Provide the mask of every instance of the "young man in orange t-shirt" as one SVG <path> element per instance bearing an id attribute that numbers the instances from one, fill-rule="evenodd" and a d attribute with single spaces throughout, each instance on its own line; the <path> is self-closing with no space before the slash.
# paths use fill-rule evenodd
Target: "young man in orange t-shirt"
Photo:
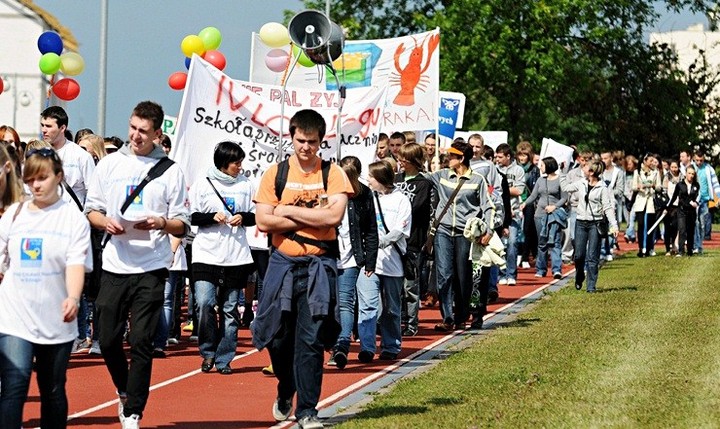
<path id="1" fill-rule="evenodd" d="M 267 346 L 278 383 L 278 396 L 273 407 L 273 415 L 279 422 L 288 419 L 292 410 L 292 399 L 296 392 L 298 396 L 295 415 L 301 428 L 323 428 L 318 418 L 316 406 L 319 399 L 322 381 L 324 346 L 332 347 L 339 332 L 336 287 L 336 227 L 342 220 L 352 188 L 343 171 L 336 165 L 330 166 L 326 185 L 323 180 L 322 163 L 318 151 L 325 134 L 326 124 L 321 115 L 313 110 L 303 110 L 296 113 L 290 121 L 290 133 L 292 138 L 294 153 L 288 160 L 287 180 L 279 201 L 275 189 L 278 165 L 271 166 L 263 176 L 256 197 L 256 222 L 260 230 L 272 234 L 272 243 L 275 250 L 271 255 L 256 318 L 252 327 L 254 344 L 259 350 Z"/>

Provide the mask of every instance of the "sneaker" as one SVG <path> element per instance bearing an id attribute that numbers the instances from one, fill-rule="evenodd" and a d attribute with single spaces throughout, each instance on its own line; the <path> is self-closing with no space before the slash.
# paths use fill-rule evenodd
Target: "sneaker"
<path id="1" fill-rule="evenodd" d="M 482 329 L 483 325 L 483 321 L 484 321 L 482 317 L 473 317 L 473 318 L 470 325 L 470 329 L 477 330 Z"/>
<path id="2" fill-rule="evenodd" d="M 194 322 L 190 321 L 185 324 L 185 325 L 182 329 L 182 331 L 187 332 L 192 332 L 193 330 L 193 323 Z"/>
<path id="3" fill-rule="evenodd" d="M 292 411 L 292 398 L 285 400 L 278 397 L 273 405 L 273 416 L 278 422 L 287 420 L 290 416 Z"/>
<path id="4" fill-rule="evenodd" d="M 197 342 L 198 340 L 198 336 L 196 335 L 191 335 L 189 338 L 190 341 L 193 342 Z"/>
<path id="5" fill-rule="evenodd" d="M 652 249 L 649 253 L 649 256 L 654 257 L 652 256 L 656 256 L 656 252 L 653 250 Z"/>
<path id="6" fill-rule="evenodd" d="M 179 342 L 178 338 L 173 337 L 169 337 L 171 338 L 168 338 L 167 343 L 169 345 L 178 345 L 179 343 Z"/>
<path id="7" fill-rule="evenodd" d="M 369 351 L 365 350 L 360 352 L 359 351 L 358 357 L 359 361 L 363 363 L 368 363 L 372 362 L 374 355 L 375 354 Z"/>
<path id="8" fill-rule="evenodd" d="M 529 269 L 530 267 L 530 266 L 529 262 L 525 261 L 524 260 L 521 264 L 521 268 L 525 269 Z"/>
<path id="9" fill-rule="evenodd" d="M 510 279 L 507 279 L 507 285 L 512 286 L 516 285 L 516 279 L 512 278 L 508 278 Z"/>
<path id="10" fill-rule="evenodd" d="M 270 376 L 274 375 L 274 372 L 272 364 L 265 367 L 263 367 L 261 371 L 263 375 Z"/>
<path id="11" fill-rule="evenodd" d="M 154 358 L 164 358 L 166 357 L 166 353 L 165 352 L 162 348 L 158 347 L 157 347 L 153 349 L 152 356 Z"/>
<path id="12" fill-rule="evenodd" d="M 298 425 L 300 429 L 323 429 L 324 427 L 323 423 L 317 418 L 319 417 L 312 415 L 314 416 L 307 416 L 303 417 L 298 421 Z"/>
<path id="13" fill-rule="evenodd" d="M 71 351 L 72 354 L 85 353 L 87 353 L 90 349 L 92 341 L 90 339 L 86 338 L 87 339 L 82 339 L 76 338 L 73 344 L 73 347 Z"/>
<path id="14" fill-rule="evenodd" d="M 499 297 L 499 293 L 497 290 L 493 289 L 490 289 L 488 293 L 488 303 L 496 303 Z"/>
<path id="15" fill-rule="evenodd" d="M 545 276 L 545 274 L 540 273 L 536 273 L 534 276 L 534 277 L 539 278 L 541 278 Z"/>
<path id="16" fill-rule="evenodd" d="M 613 261 L 613 256 L 612 254 L 608 254 L 607 256 L 606 254 L 605 260 L 609 262 Z"/>
<path id="17" fill-rule="evenodd" d="M 347 353 L 343 351 L 335 351 L 331 359 L 335 362 L 336 367 L 339 369 L 344 369 L 347 364 L 348 359 L 347 357 Z"/>
<path id="18" fill-rule="evenodd" d="M 138 414 L 132 414 L 131 416 L 127 417 L 126 416 L 122 422 L 122 429 L 139 429 L 139 425 L 140 417 Z"/>
<path id="19" fill-rule="evenodd" d="M 385 351 L 382 351 L 379 357 L 380 360 L 395 360 L 397 359 L 397 355 L 398 354 Z"/>
<path id="20" fill-rule="evenodd" d="M 124 415 L 124 407 L 127 402 L 127 393 L 118 393 L 118 412 L 119 418 L 121 423 L 123 423 L 126 418 Z"/>
<path id="21" fill-rule="evenodd" d="M 101 352 L 100 345 L 99 341 L 94 341 L 91 346 L 88 352 L 89 354 L 94 355 L 101 355 Z"/>
<path id="22" fill-rule="evenodd" d="M 562 274 L 558 272 L 557 272 L 553 274 L 553 278 L 556 279 L 560 279 L 562 278 Z"/>
<path id="23" fill-rule="evenodd" d="M 435 331 L 444 332 L 449 332 L 453 331 L 453 327 L 452 323 L 448 323 L 443 322 L 436 324 L 434 328 Z"/>
<path id="24" fill-rule="evenodd" d="M 334 354 L 330 356 L 330 357 L 326 363 L 327 366 L 337 366 L 337 364 L 335 360 Z"/>
<path id="25" fill-rule="evenodd" d="M 502 279 L 500 279 L 498 283 L 500 285 L 507 285 L 508 283 L 508 279 L 504 278 Z"/>
<path id="26" fill-rule="evenodd" d="M 201 364 L 201 371 L 205 373 L 209 373 L 211 371 L 215 364 L 215 359 L 213 358 L 204 358 Z"/>
<path id="27" fill-rule="evenodd" d="M 402 335 L 404 337 L 412 337 L 416 336 L 418 332 L 417 328 L 412 327 L 408 327 L 403 330 Z"/>

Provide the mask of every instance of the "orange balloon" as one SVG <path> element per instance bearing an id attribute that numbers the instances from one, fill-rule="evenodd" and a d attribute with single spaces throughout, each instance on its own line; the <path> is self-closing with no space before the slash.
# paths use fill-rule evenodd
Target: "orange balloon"
<path id="1" fill-rule="evenodd" d="M 168 80 L 168 83 L 171 88 L 175 90 L 181 90 L 185 88 L 187 80 L 187 73 L 183 72 L 176 72 L 171 74 Z"/>

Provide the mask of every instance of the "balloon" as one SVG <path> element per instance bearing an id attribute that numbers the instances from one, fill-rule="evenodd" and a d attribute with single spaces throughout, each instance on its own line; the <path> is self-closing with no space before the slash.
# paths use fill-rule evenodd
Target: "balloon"
<path id="1" fill-rule="evenodd" d="M 2 94 L 4 90 L 4 80 L 0 78 L 0 94 Z"/>
<path id="2" fill-rule="evenodd" d="M 216 50 L 209 50 L 202 56 L 205 60 L 220 70 L 224 69 L 226 65 L 226 59 L 224 55 L 220 52 Z"/>
<path id="3" fill-rule="evenodd" d="M 181 49 L 186 57 L 192 57 L 193 53 L 201 55 L 205 52 L 205 48 L 202 40 L 196 35 L 188 35 L 182 40 L 181 45 Z"/>
<path id="4" fill-rule="evenodd" d="M 281 49 L 274 49 L 269 51 L 265 58 L 265 64 L 271 71 L 279 73 L 284 71 L 288 65 L 289 54 L 285 51 Z"/>
<path id="5" fill-rule="evenodd" d="M 191 62 L 191 58 L 187 57 L 186 57 L 184 61 L 185 67 L 189 70 Z"/>
<path id="6" fill-rule="evenodd" d="M 278 48 L 287 45 L 290 41 L 289 33 L 286 27 L 279 23 L 275 22 L 269 22 L 262 26 L 259 32 L 259 36 L 262 42 L 268 46 L 274 48 Z"/>
<path id="7" fill-rule="evenodd" d="M 61 66 L 61 59 L 59 55 L 55 53 L 50 52 L 41 56 L 39 63 L 39 67 L 42 73 L 49 75 L 53 75 L 59 71 Z"/>
<path id="8" fill-rule="evenodd" d="M 79 54 L 72 52 L 68 52 L 60 56 L 61 64 L 61 69 L 64 74 L 70 76 L 74 76 L 78 75 L 82 73 L 85 67 L 84 59 Z"/>
<path id="9" fill-rule="evenodd" d="M 176 72 L 171 74 L 168 80 L 168 83 L 171 88 L 175 90 L 180 90 L 184 89 L 187 81 L 187 73 L 183 72 Z"/>
<path id="10" fill-rule="evenodd" d="M 218 49 L 222 41 L 222 37 L 220 32 L 217 28 L 213 27 L 206 27 L 198 33 L 198 37 L 203 41 L 204 47 L 206 51 Z"/>
<path id="11" fill-rule="evenodd" d="M 75 99 L 79 95 L 80 91 L 80 87 L 78 83 L 74 79 L 70 78 L 63 78 L 55 83 L 52 88 L 53 93 L 62 100 L 66 101 L 70 101 Z"/>
<path id="12" fill-rule="evenodd" d="M 296 45 L 292 45 L 292 52 L 293 58 L 297 57 L 300 52 L 300 56 L 297 62 L 301 65 L 305 67 L 311 67 L 315 66 L 315 64 L 305 53 L 301 48 Z"/>
<path id="13" fill-rule="evenodd" d="M 61 38 L 59 34 L 55 32 L 51 31 L 46 31 L 40 35 L 37 42 L 38 48 L 41 54 L 54 53 L 58 55 L 62 54 L 63 48 L 63 43 Z"/>

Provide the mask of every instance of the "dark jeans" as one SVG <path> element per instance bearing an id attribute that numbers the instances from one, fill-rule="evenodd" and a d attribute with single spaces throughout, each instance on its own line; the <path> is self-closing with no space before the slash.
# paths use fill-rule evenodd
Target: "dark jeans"
<path id="1" fill-rule="evenodd" d="M 686 249 L 687 254 L 691 255 L 693 251 L 694 246 L 696 223 L 696 218 L 697 216 L 694 210 L 686 212 L 678 208 L 677 215 L 677 220 L 679 233 L 678 236 L 678 250 L 680 254 L 684 254 Z"/>
<path id="2" fill-rule="evenodd" d="M 636 212 L 636 217 L 638 224 L 637 232 L 636 232 L 639 251 L 648 253 L 654 249 L 654 233 L 647 234 L 647 230 L 654 224 L 656 217 L 654 213 L 648 213 L 644 211 Z"/>
<path id="3" fill-rule="evenodd" d="M 577 220 L 575 228 L 575 251 L 574 258 L 576 273 L 576 279 L 581 278 L 587 266 L 586 285 L 587 291 L 595 291 L 598 276 L 601 239 L 597 227 L 598 221 Z"/>
<path id="4" fill-rule="evenodd" d="M 454 323 L 458 324 L 466 322 L 469 316 L 469 303 L 472 290 L 472 264 L 469 259 L 470 243 L 463 235 L 452 237 L 444 233 L 438 232 L 435 237 L 434 249 L 435 253 L 435 265 L 441 314 L 445 323 Z"/>
<path id="5" fill-rule="evenodd" d="M 136 413 L 141 416 L 148 399 L 152 365 L 153 341 L 163 307 L 165 280 L 168 275 L 168 270 L 158 270 L 147 273 L 120 275 L 102 271 L 102 285 L 96 301 L 96 305 L 100 327 L 99 336 L 102 354 L 115 386 L 119 393 L 127 392 L 128 400 L 124 408 L 125 417 Z M 123 335 L 129 312 L 131 316 L 129 339 L 130 347 L 130 359 L 129 366 L 123 347 Z"/>
<path id="6" fill-rule="evenodd" d="M 664 224 L 665 228 L 664 235 L 664 240 L 666 251 L 669 252 L 675 250 L 675 239 L 678 235 L 677 214 L 678 208 L 674 206 L 672 207 L 668 207 L 667 214 L 664 219 Z"/>
<path id="7" fill-rule="evenodd" d="M 48 345 L 42 344 L 35 344 L 21 338 L 8 335 L 0 334 L 0 428 L 20 428 L 22 424 L 22 417 L 23 407 L 27 399 L 33 366 L 34 356 L 41 404 L 41 422 L 40 426 L 44 429 L 49 428 L 67 428 L 68 403 L 65 389 L 67 368 L 73 341 L 65 343 Z"/>
<path id="8" fill-rule="evenodd" d="M 319 335 L 323 320 L 319 318 L 314 319 L 311 315 L 307 299 L 308 277 L 308 271 L 307 266 L 300 265 L 293 267 L 293 295 L 291 312 L 283 312 L 281 326 L 278 332 L 267 347 L 270 355 L 275 375 L 278 380 L 278 397 L 284 400 L 291 399 L 297 391 L 297 398 L 295 415 L 298 420 L 306 416 L 318 415 L 316 407 L 320 397 L 323 373 L 324 347 Z M 335 283 L 335 277 L 332 272 L 327 272 L 331 282 Z M 331 294 L 335 288 L 331 286 Z M 268 269 L 273 269 L 271 264 Z"/>

